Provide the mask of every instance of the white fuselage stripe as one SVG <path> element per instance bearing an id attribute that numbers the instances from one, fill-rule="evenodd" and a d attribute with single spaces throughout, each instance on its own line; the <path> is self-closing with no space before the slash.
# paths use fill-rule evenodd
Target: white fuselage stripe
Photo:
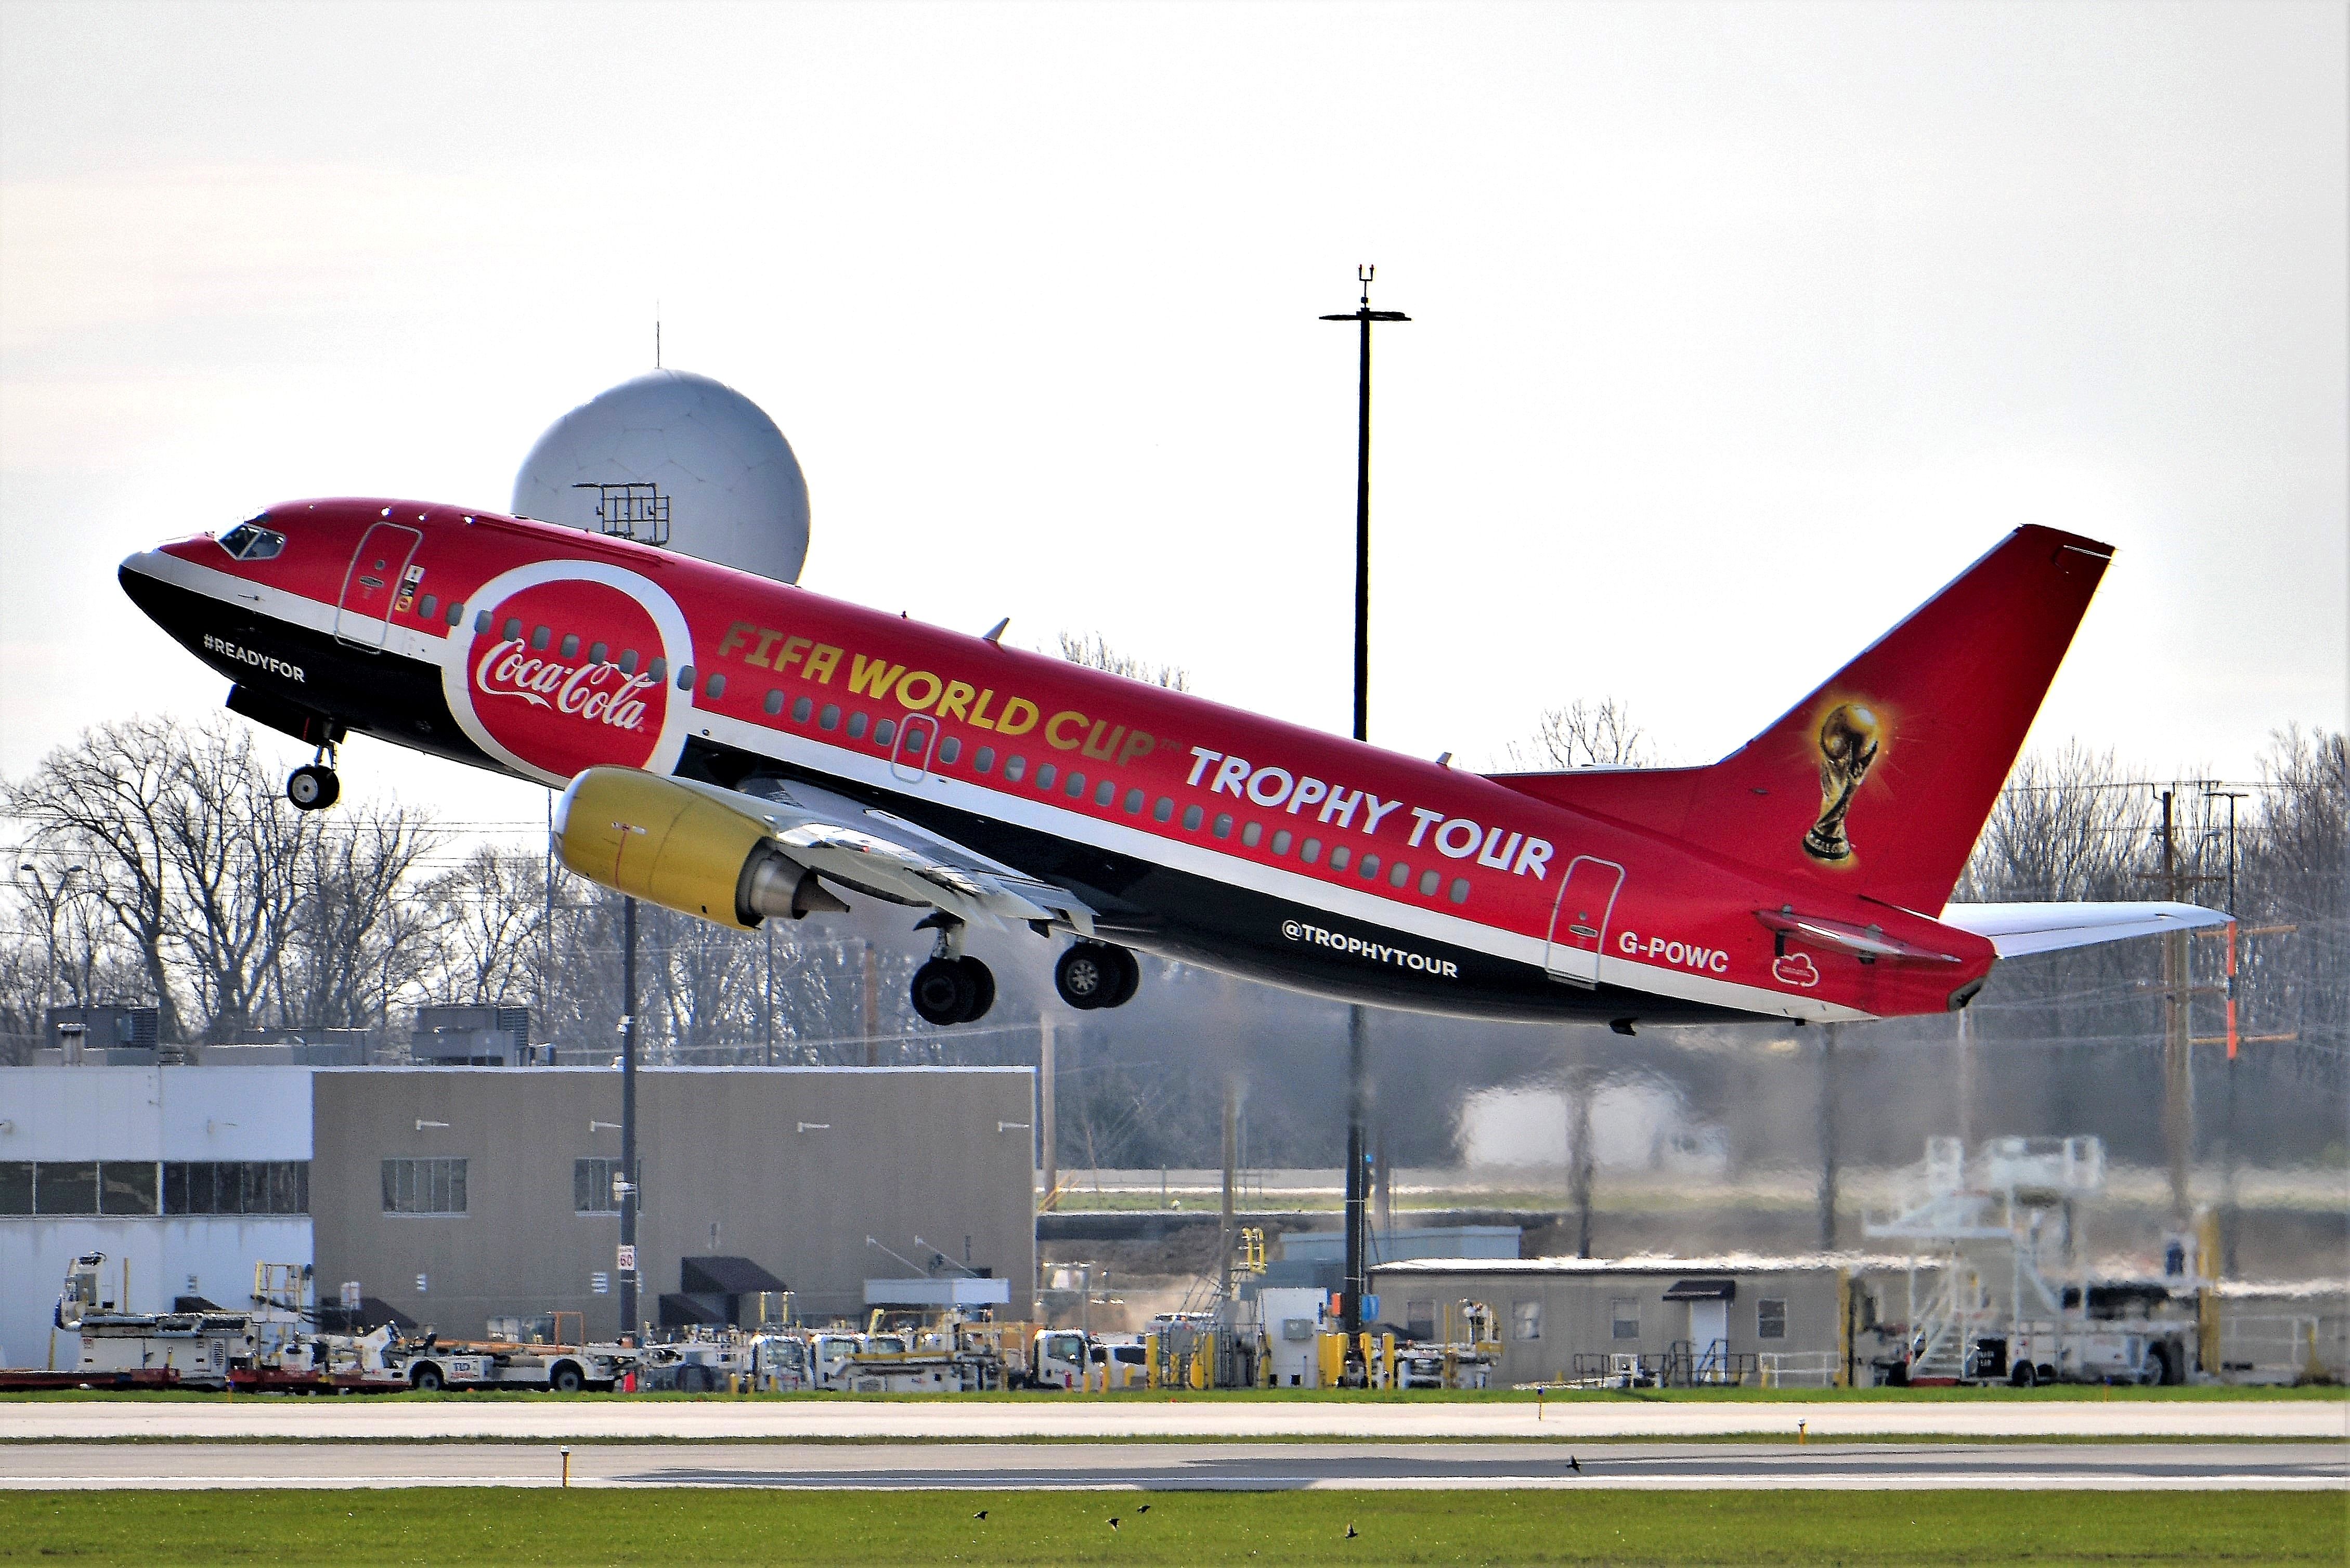
<path id="1" fill-rule="evenodd" d="M 887 755 L 695 709 L 686 728 L 691 733 L 822 774 L 997 819 L 1065 841 L 1127 856 L 1343 919 L 1404 932 L 1540 970 L 1547 969 L 1545 940 L 1413 904 L 1397 901 L 1220 851 L 1211 846 L 1090 816 L 1011 788 L 928 774 L 916 784 L 896 776 Z M 1822 1022 L 1864 1021 L 1874 1015 L 1834 1003 L 1603 954 L 1597 955 L 1600 982 L 1731 1010 Z M 132 556 L 124 566 L 175 586 L 327 636 L 334 636 L 337 607 L 159 552 Z M 382 650 L 442 668 L 452 656 L 462 660 L 466 625 L 434 636 L 394 624 Z"/>

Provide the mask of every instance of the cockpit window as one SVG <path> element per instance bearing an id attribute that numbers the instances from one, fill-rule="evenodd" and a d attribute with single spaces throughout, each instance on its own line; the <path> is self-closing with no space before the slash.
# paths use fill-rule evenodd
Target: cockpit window
<path id="1" fill-rule="evenodd" d="M 243 561 L 257 561 L 274 558 L 281 553 L 286 544 L 285 536 L 250 521 L 239 524 L 219 537 L 218 543 L 232 557 Z"/>

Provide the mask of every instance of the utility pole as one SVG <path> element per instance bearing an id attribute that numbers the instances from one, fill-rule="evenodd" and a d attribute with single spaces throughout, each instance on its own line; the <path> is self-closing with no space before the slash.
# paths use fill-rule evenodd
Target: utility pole
<path id="1" fill-rule="evenodd" d="M 1569 1197 L 1577 1216 L 1576 1257 L 1588 1259 L 1593 1255 L 1593 1182 L 1596 1172 L 1596 1156 L 1592 1146 L 1593 1073 L 1587 1061 L 1578 1060 L 1570 1078 L 1568 1089 Z"/>
<path id="2" fill-rule="evenodd" d="M 1361 295 L 1357 311 L 1323 317 L 1323 320 L 1356 322 L 1359 330 L 1354 645 L 1353 739 L 1367 742 L 1370 459 L 1372 330 L 1374 322 L 1403 322 L 1410 318 L 1402 313 L 1370 309 L 1367 292 L 1376 269 L 1365 265 L 1357 268 Z M 1349 1116 L 1346 1181 L 1346 1274 L 1342 1293 L 1342 1322 L 1351 1347 L 1363 1328 L 1362 1297 L 1367 1288 L 1366 1261 L 1367 1220 L 1367 1138 L 1369 1096 L 1366 1009 L 1359 1003 L 1350 1005 L 1348 1032 Z"/>
<path id="3" fill-rule="evenodd" d="M 865 1065 L 869 1067 L 878 1066 L 879 1054 L 877 953 L 873 942 L 868 938 L 863 944 L 862 1002 Z"/>
<path id="4" fill-rule="evenodd" d="M 1055 1023 L 1048 1019 L 1040 1019 L 1039 1121 L 1043 1193 L 1039 1207 L 1049 1210 L 1055 1205 L 1058 1185 L 1057 1149 L 1057 1046 Z"/>
<path id="5" fill-rule="evenodd" d="M 1230 1324 L 1233 1293 L 1233 1251 L 1235 1244 L 1235 1211 L 1234 1190 L 1237 1158 L 1237 1083 L 1228 1072 L 1223 1083 L 1222 1126 L 1222 1204 L 1220 1231 L 1220 1303 Z"/>
<path id="6" fill-rule="evenodd" d="M 1820 1175 L 1817 1197 L 1819 1243 L 1823 1251 L 1834 1251 L 1837 1243 L 1838 1163 L 1838 1074 L 1837 1052 L 1839 1025 L 1826 1023 L 1821 1026 L 1822 1040 L 1819 1107 Z"/>
<path id="7" fill-rule="evenodd" d="M 2164 1129 L 2174 1220 L 2182 1224 L 2191 1217 L 2190 1174 L 2193 1130 L 2189 992 L 2190 971 L 2188 936 L 2182 929 L 2162 936 L 2162 984 L 2165 997 Z M 2162 875 L 2168 901 L 2179 901 L 2183 888 L 2177 852 L 2174 793 L 2167 789 L 2161 793 Z"/>
<path id="8" fill-rule="evenodd" d="M 2237 985 L 2239 928 L 2237 904 L 2237 801 L 2247 797 L 2243 792 L 2206 791 L 2206 798 L 2225 798 L 2229 808 L 2227 882 L 2224 998 L 2226 1054 L 2224 1069 L 2223 1181 L 2221 1202 L 2222 1273 L 2237 1276 L 2236 1240 L 2239 1228 L 2239 1189 L 2237 1166 L 2237 1130 L 2239 1023 Z"/>
<path id="9" fill-rule="evenodd" d="M 638 1332 L 638 1216 L 639 1210 L 636 1096 L 636 971 L 637 940 L 636 899 L 623 897 L 621 1050 L 622 1106 L 619 1242 L 617 1271 L 621 1335 L 629 1337 Z"/>

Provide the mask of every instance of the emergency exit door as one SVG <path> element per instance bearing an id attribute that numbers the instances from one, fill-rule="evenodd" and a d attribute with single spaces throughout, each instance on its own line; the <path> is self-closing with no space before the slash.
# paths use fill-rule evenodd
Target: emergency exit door
<path id="1" fill-rule="evenodd" d="M 1577 857 L 1569 864 L 1554 908 L 1546 948 L 1545 966 L 1553 980 L 1595 989 L 1598 982 L 1600 955 L 1626 874 L 1620 864 L 1589 857 Z"/>
<path id="2" fill-rule="evenodd" d="M 415 528 L 379 522 L 368 529 L 351 560 L 338 604 L 333 633 L 339 641 L 379 650 L 387 643 L 395 595 L 423 535 Z"/>

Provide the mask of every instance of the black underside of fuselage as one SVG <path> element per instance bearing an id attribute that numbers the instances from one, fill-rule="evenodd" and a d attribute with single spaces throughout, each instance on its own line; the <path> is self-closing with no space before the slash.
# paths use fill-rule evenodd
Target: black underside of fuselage
<path id="1" fill-rule="evenodd" d="M 888 810 L 970 848 L 1076 893 L 1097 911 L 1100 936 L 1140 950 L 1325 998 L 1449 1016 L 1524 1023 L 1637 1021 L 1655 1024 L 1739 1021 L 1752 1014 L 1611 986 L 1589 988 L 1555 981 L 1540 968 L 1408 933 L 891 790 L 870 786 L 697 736 L 690 740 L 677 772 L 729 789 L 763 777 L 808 783 Z M 503 774 L 511 772 L 475 746 L 449 713 L 438 666 L 354 645 L 125 569 L 120 578 L 131 599 L 191 653 L 232 680 L 381 740 Z M 300 681 L 206 648 L 207 634 L 301 670 Z"/>

